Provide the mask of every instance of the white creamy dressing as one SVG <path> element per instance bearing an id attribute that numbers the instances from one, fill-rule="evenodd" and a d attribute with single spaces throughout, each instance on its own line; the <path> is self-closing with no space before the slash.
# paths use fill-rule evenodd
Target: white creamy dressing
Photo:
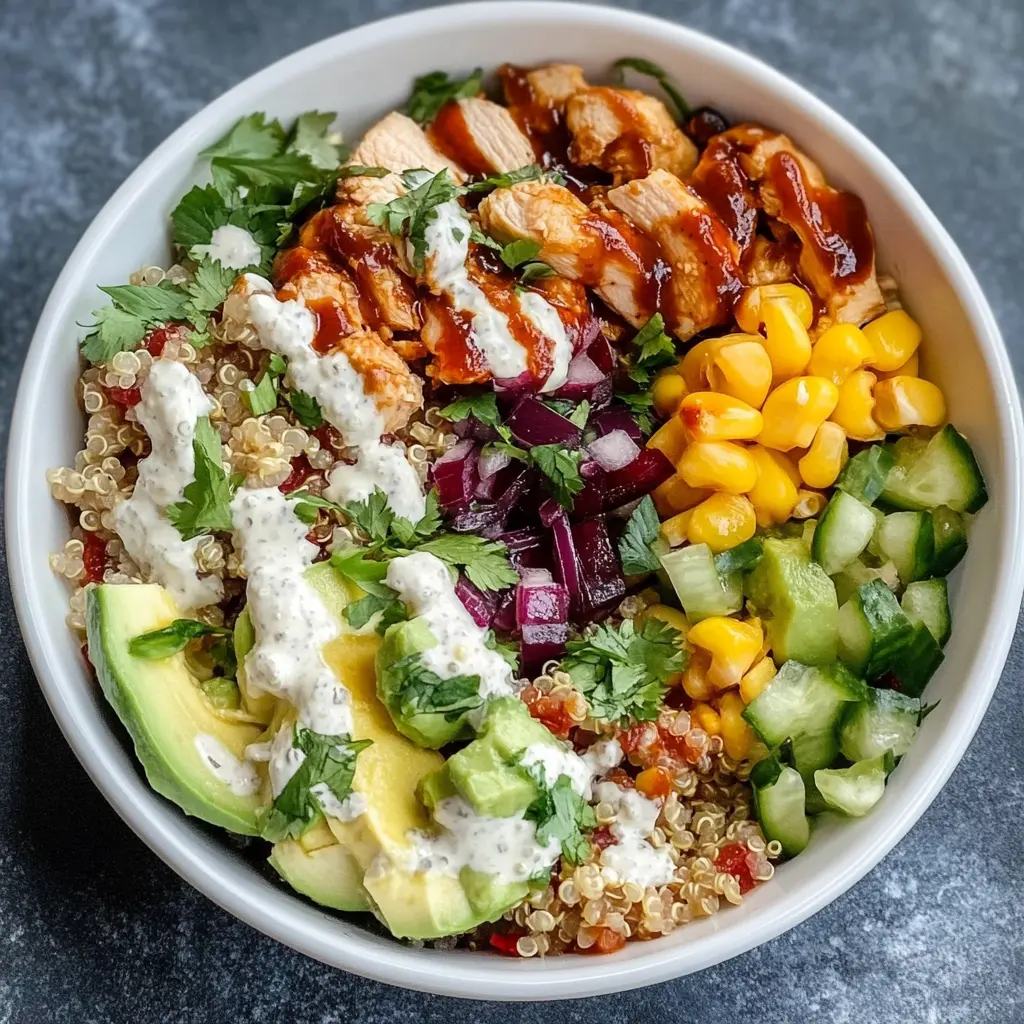
<path id="1" fill-rule="evenodd" d="M 535 743 L 528 746 L 520 759 L 520 763 L 527 767 L 540 764 L 545 782 L 549 787 L 554 786 L 562 774 L 568 777 L 574 790 L 586 799 L 590 799 L 591 791 L 592 771 L 587 762 L 566 744 Z"/>
<path id="2" fill-rule="evenodd" d="M 168 505 L 182 500 L 185 486 L 193 481 L 195 471 L 193 444 L 197 419 L 208 414 L 213 406 L 197 378 L 180 362 L 160 358 L 154 362 L 141 391 L 142 399 L 135 407 L 136 418 L 149 436 L 153 452 L 138 463 L 138 479 L 131 497 L 117 505 L 113 512 L 115 528 L 129 554 L 150 579 L 164 586 L 182 611 L 189 611 L 217 603 L 222 597 L 222 582 L 216 577 L 199 578 L 195 553 L 201 538 L 186 541 L 164 513 Z"/>
<path id="3" fill-rule="evenodd" d="M 261 247 L 251 233 L 241 227 L 229 224 L 217 228 L 212 232 L 210 244 L 197 246 L 193 249 L 208 256 L 213 260 L 219 261 L 224 268 L 239 270 L 252 266 L 258 266 L 262 259 Z"/>
<path id="4" fill-rule="evenodd" d="M 512 669 L 500 654 L 486 646 L 487 631 L 476 625 L 455 592 L 450 573 L 444 562 L 428 552 L 417 551 L 407 556 L 394 558 L 389 562 L 385 583 L 396 591 L 412 616 L 421 617 L 437 641 L 437 645 L 423 652 L 422 659 L 426 667 L 444 679 L 463 674 L 480 676 L 480 696 L 485 699 L 513 694 Z"/>
<path id="5" fill-rule="evenodd" d="M 615 871 L 621 880 L 633 882 L 641 887 L 665 885 L 674 878 L 675 868 L 667 847 L 655 848 L 648 839 L 656 825 L 661 805 L 647 798 L 634 789 L 621 787 L 611 781 L 602 781 L 595 786 L 595 796 L 599 801 L 607 803 L 615 809 L 616 819 L 610 829 L 617 842 L 601 851 L 601 864 Z"/>
<path id="6" fill-rule="evenodd" d="M 247 679 L 252 689 L 274 694 L 294 704 L 301 725 L 319 734 L 352 734 L 351 698 L 322 657 L 321 648 L 340 634 L 340 627 L 304 576 L 318 549 L 305 538 L 309 527 L 294 514 L 294 505 L 275 487 L 239 490 L 231 502 L 235 547 L 240 551 L 247 578 L 247 606 L 257 641 L 244 660 Z M 275 797 L 305 757 L 292 746 L 292 731 L 281 729 L 270 748 L 270 774 Z"/>
<path id="7" fill-rule="evenodd" d="M 228 785 L 234 795 L 239 796 L 253 795 L 260 790 L 261 782 L 258 772 L 250 761 L 238 759 L 217 737 L 206 734 L 197 734 L 194 739 L 194 744 L 204 764 L 217 779 Z"/>
<path id="8" fill-rule="evenodd" d="M 330 817 L 346 822 L 355 820 L 367 811 L 368 802 L 364 794 L 353 792 L 343 800 L 338 799 L 326 783 L 319 783 L 311 787 L 310 791 L 316 798 L 323 812 Z"/>
<path id="9" fill-rule="evenodd" d="M 377 442 L 361 446 L 355 465 L 340 463 L 330 472 L 324 495 L 328 500 L 343 505 L 349 502 L 366 500 L 378 487 L 388 495 L 388 504 L 394 513 L 416 523 L 425 515 L 425 500 L 419 477 L 401 448 Z"/>
<path id="10" fill-rule="evenodd" d="M 586 750 L 582 756 L 592 775 L 600 777 L 606 774 L 611 769 L 621 764 L 624 758 L 624 754 L 620 742 L 616 739 L 612 738 L 599 741 Z"/>
<path id="11" fill-rule="evenodd" d="M 248 274 L 245 278 L 249 293 L 249 312 L 263 347 L 288 359 L 288 375 L 294 385 L 317 400 L 326 419 L 341 432 L 347 445 L 358 450 L 358 461 L 354 467 L 338 467 L 331 479 L 337 494 L 353 493 L 353 497 L 343 500 L 360 500 L 368 496 L 377 485 L 388 495 L 389 504 L 396 513 L 416 521 L 422 517 L 425 508 L 422 487 L 418 476 L 400 449 L 380 444 L 384 420 L 372 397 L 366 393 L 362 376 L 353 367 L 344 352 L 339 351 L 321 356 L 312 347 L 316 331 L 315 315 L 299 300 L 278 301 L 270 283 L 258 275 Z M 329 500 L 340 500 L 329 494 Z"/>
<path id="12" fill-rule="evenodd" d="M 482 289 L 469 278 L 466 266 L 472 225 L 466 212 L 456 199 L 435 206 L 435 216 L 425 229 L 426 251 L 426 280 L 434 292 L 447 294 L 456 309 L 472 316 L 473 333 L 472 342 L 493 375 L 498 379 L 516 378 L 528 370 L 527 351 L 510 332 L 507 316 L 489 303 Z M 538 293 L 526 291 L 518 299 L 521 309 L 537 330 L 552 342 L 553 370 L 541 390 L 545 392 L 556 390 L 565 381 L 572 352 L 566 331 L 556 310 Z M 410 262 L 412 258 L 412 243 L 407 243 Z"/>

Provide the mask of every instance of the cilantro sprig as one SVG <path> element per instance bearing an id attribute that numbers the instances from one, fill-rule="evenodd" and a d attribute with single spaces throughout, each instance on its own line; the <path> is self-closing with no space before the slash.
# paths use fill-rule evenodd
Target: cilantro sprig
<path id="1" fill-rule="evenodd" d="M 200 417 L 196 422 L 193 447 L 195 461 L 194 480 L 185 486 L 183 500 L 167 506 L 166 516 L 186 541 L 211 531 L 231 531 L 233 527 L 230 505 L 233 489 L 221 461 L 221 439 L 207 417 Z"/>
<path id="2" fill-rule="evenodd" d="M 633 57 L 624 57 L 612 64 L 620 82 L 625 81 L 624 70 L 628 68 L 656 80 L 670 99 L 677 118 L 680 123 L 687 121 L 692 115 L 692 110 L 680 91 L 666 71 L 653 62 L 645 58 Z"/>
<path id="3" fill-rule="evenodd" d="M 441 410 L 439 415 L 453 422 L 460 422 L 471 416 L 485 425 L 497 428 L 500 424 L 500 416 L 497 404 L 497 397 L 494 391 L 486 391 L 481 393 L 463 396 Z"/>
<path id="4" fill-rule="evenodd" d="M 412 92 L 403 109 L 404 113 L 423 127 L 433 121 L 442 106 L 449 101 L 475 96 L 480 92 L 483 75 L 482 68 L 477 68 L 464 79 L 453 79 L 444 71 L 435 71 L 419 77 L 414 80 Z"/>
<path id="5" fill-rule="evenodd" d="M 660 536 L 660 520 L 652 498 L 648 494 L 639 503 L 627 522 L 625 530 L 619 542 L 619 550 L 623 571 L 627 575 L 638 575 L 657 571 L 661 566 L 660 560 L 650 545 Z"/>
<path id="6" fill-rule="evenodd" d="M 631 341 L 635 351 L 629 356 L 628 368 L 628 376 L 638 384 L 645 385 L 649 383 L 653 374 L 658 370 L 673 364 L 677 360 L 675 342 L 665 331 L 664 319 L 660 313 L 655 313 L 637 333 Z"/>
<path id="7" fill-rule="evenodd" d="M 652 413 L 653 403 L 653 395 L 649 392 L 632 393 L 624 392 L 615 393 L 615 399 L 625 405 L 643 434 L 651 434 L 656 427 Z"/>
<path id="8" fill-rule="evenodd" d="M 536 259 L 542 248 L 541 244 L 535 241 L 527 239 L 518 239 L 505 245 L 501 250 L 500 257 L 503 263 L 517 274 L 521 282 L 525 284 L 555 275 L 554 269 L 548 264 Z"/>
<path id="9" fill-rule="evenodd" d="M 580 639 L 567 642 L 568 654 L 561 666 L 572 677 L 574 686 L 587 697 L 592 715 L 597 720 L 623 724 L 631 720 L 644 721 L 656 720 L 669 677 L 684 670 L 687 659 L 681 634 L 672 627 L 653 619 L 647 621 L 638 632 L 632 620 L 627 619 L 618 626 L 599 624 L 592 633 Z"/>
<path id="10" fill-rule="evenodd" d="M 392 700 L 400 707 L 402 715 L 407 718 L 417 714 L 441 714 L 449 722 L 454 721 L 467 712 L 480 707 L 483 701 L 479 693 L 481 681 L 479 675 L 471 674 L 456 675 L 443 679 L 424 665 L 421 651 L 394 662 L 388 666 L 389 686 L 393 695 Z"/>
<path id="11" fill-rule="evenodd" d="M 233 632 L 227 628 L 215 626 L 195 619 L 176 619 L 167 626 L 138 635 L 131 639 L 128 646 L 129 654 L 134 657 L 149 660 L 163 659 L 185 649 L 189 642 L 197 638 L 209 635 L 229 635 Z"/>
<path id="12" fill-rule="evenodd" d="M 590 852 L 590 843 L 584 833 L 595 828 L 597 824 L 595 811 L 572 786 L 571 778 L 561 774 L 552 787 L 548 785 L 543 764 L 536 763 L 522 768 L 537 787 L 538 795 L 525 812 L 525 817 L 535 823 L 537 842 L 544 846 L 554 839 L 560 842 L 563 858 L 570 864 L 578 864 L 585 861 Z"/>

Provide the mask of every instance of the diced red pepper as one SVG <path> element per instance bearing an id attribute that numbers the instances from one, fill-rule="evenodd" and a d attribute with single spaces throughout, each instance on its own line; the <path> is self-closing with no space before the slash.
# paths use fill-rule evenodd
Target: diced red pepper
<path id="1" fill-rule="evenodd" d="M 490 945 L 501 953 L 506 956 L 519 957 L 517 946 L 518 941 L 521 936 L 516 934 L 496 933 L 492 933 L 489 938 Z"/>
<path id="2" fill-rule="evenodd" d="M 127 408 L 133 407 L 141 402 L 141 389 L 138 387 L 124 388 L 116 387 L 107 387 L 106 391 L 110 399 L 115 404 Z"/>
<path id="3" fill-rule="evenodd" d="M 150 332 L 146 339 L 145 346 L 154 359 L 160 357 L 167 342 L 170 338 L 171 334 L 175 330 L 171 325 L 157 328 Z"/>
<path id="4" fill-rule="evenodd" d="M 106 543 L 93 533 L 86 533 L 84 541 L 84 548 L 82 557 L 85 573 L 85 583 L 98 583 L 102 581 L 105 568 L 106 556 Z"/>
<path id="5" fill-rule="evenodd" d="M 730 843 L 720 849 L 715 862 L 715 868 L 719 871 L 733 875 L 738 881 L 741 894 L 744 894 L 758 885 L 752 874 L 751 862 L 755 857 L 744 843 Z"/>
<path id="6" fill-rule="evenodd" d="M 564 703 L 534 689 L 532 693 L 523 692 L 522 697 L 532 716 L 538 720 L 556 736 L 563 739 L 567 738 L 570 731 L 576 723 L 565 707 Z"/>
<path id="7" fill-rule="evenodd" d="M 626 937 L 610 928 L 603 927 L 598 930 L 595 942 L 588 951 L 595 954 L 606 954 L 616 952 L 624 946 Z"/>
<path id="8" fill-rule="evenodd" d="M 309 476 L 313 474 L 313 470 L 304 454 L 300 454 L 291 460 L 292 471 L 286 480 L 279 485 L 279 489 L 282 493 L 287 494 L 300 488 Z"/>
<path id="9" fill-rule="evenodd" d="M 616 839 L 609 826 L 605 825 L 594 830 L 590 836 L 590 840 L 594 846 L 602 850 L 610 846 L 615 845 Z"/>

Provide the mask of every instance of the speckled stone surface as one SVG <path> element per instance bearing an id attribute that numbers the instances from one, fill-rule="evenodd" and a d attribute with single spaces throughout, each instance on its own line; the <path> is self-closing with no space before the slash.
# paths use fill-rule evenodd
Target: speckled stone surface
<path id="1" fill-rule="evenodd" d="M 332 971 L 274 943 L 232 919 L 182 882 L 135 838 L 101 799 L 63 741 L 37 689 L 20 641 L 5 578 L 0 596 L 0 959 L 0 1022 L 294 1022 L 300 1024 L 410 1021 L 671 1021 L 973 1024 L 1024 1021 L 1024 912 L 1020 898 L 1024 852 L 1021 675 L 1024 670 L 1024 634 L 1018 636 L 1001 686 L 968 754 L 934 805 L 893 853 L 847 895 L 794 931 L 732 962 L 675 983 L 594 1001 L 518 1007 L 465 1003 L 408 993 Z M 73 0 L 5 1 L 0 7 L 0 436 L 2 449 L 24 349 L 50 286 L 82 230 L 121 180 L 170 131 L 217 94 L 275 58 L 331 33 L 414 6 L 402 0 L 322 0 L 286 5 L 265 0 Z M 1024 370 L 1021 169 L 1024 164 L 1024 11 L 1019 0 L 679 0 L 623 2 L 701 28 L 760 56 L 801 81 L 868 133 L 904 170 L 951 231 L 976 269 L 1003 326 L 1015 363 Z"/>

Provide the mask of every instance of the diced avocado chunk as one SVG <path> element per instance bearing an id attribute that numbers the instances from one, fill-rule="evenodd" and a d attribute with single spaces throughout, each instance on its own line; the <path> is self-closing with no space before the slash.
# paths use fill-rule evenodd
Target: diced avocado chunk
<path id="1" fill-rule="evenodd" d="M 762 559 L 747 579 L 747 595 L 759 611 L 767 617 L 767 632 L 777 661 L 795 660 L 807 665 L 825 665 L 836 660 L 838 608 L 835 587 L 820 565 L 812 561 L 807 546 L 799 539 L 765 538 Z"/>
<path id="2" fill-rule="evenodd" d="M 213 706 L 188 668 L 181 652 L 168 658 L 150 660 L 133 657 L 128 651 L 129 641 L 140 634 L 165 627 L 182 616 L 167 591 L 153 584 L 103 585 L 93 588 L 87 596 L 87 630 L 89 655 L 107 699 L 132 737 L 137 755 L 152 788 L 191 815 L 236 833 L 258 835 L 257 814 L 267 799 L 262 789 L 252 793 L 213 774 L 196 741 L 213 739 L 241 762 L 246 746 L 260 738 L 261 726 L 234 720 Z"/>

